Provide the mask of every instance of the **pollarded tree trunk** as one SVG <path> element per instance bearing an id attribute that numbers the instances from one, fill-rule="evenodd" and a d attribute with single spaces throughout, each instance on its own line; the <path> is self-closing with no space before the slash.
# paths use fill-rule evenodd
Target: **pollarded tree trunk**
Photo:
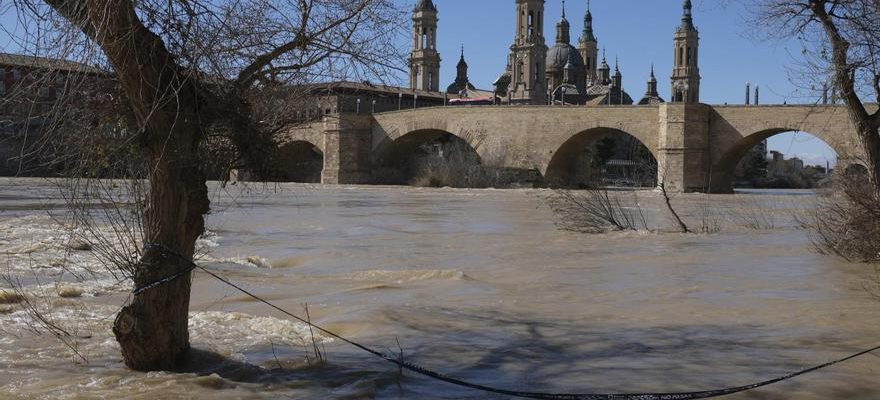
<path id="1" fill-rule="evenodd" d="M 134 281 L 136 287 L 190 268 L 187 260 L 191 260 L 196 240 L 204 231 L 204 215 L 208 210 L 209 204 L 204 174 L 199 167 L 195 145 L 190 146 L 180 145 L 180 152 L 159 150 L 154 153 L 153 163 L 147 164 L 158 166 L 150 176 L 149 206 L 145 216 L 145 238 L 147 242 L 156 243 L 173 250 L 176 254 L 149 248 L 135 269 Z M 133 298 L 132 303 L 121 310 L 114 324 L 113 331 L 120 345 L 125 364 L 131 369 L 143 371 L 172 369 L 180 364 L 189 349 L 188 320 L 191 280 L 187 274 L 168 283 L 149 289 Z M 188 136 L 182 133 L 175 137 Z"/>
<path id="2" fill-rule="evenodd" d="M 206 178 L 199 165 L 198 149 L 203 133 L 200 123 L 205 123 L 200 107 L 208 102 L 167 50 L 162 40 L 144 26 L 137 16 L 132 0 L 45 0 L 49 5 L 74 24 L 100 46 L 113 67 L 140 126 L 139 139 L 149 173 L 149 189 L 146 212 L 143 218 L 145 241 L 164 246 L 185 259 L 177 257 L 167 252 L 155 250 L 147 250 L 134 271 L 134 281 L 137 286 L 188 268 L 186 260 L 191 260 L 196 240 L 204 231 L 204 215 L 209 211 Z M 188 275 L 148 290 L 137 296 L 118 315 L 113 328 L 127 367 L 141 371 L 170 369 L 179 365 L 189 348 L 188 315 L 190 292 L 190 279 Z"/>

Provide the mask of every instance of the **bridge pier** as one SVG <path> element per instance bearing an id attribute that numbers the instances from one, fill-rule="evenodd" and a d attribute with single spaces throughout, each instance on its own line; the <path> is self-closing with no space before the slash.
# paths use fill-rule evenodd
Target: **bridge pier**
<path id="1" fill-rule="evenodd" d="M 360 184 L 371 183 L 371 166 L 372 126 L 373 120 L 370 115 L 342 114 L 324 116 L 324 162 L 321 180 L 322 184 Z"/>
<path id="2" fill-rule="evenodd" d="M 658 181 L 663 183 L 669 192 L 698 192 L 707 190 L 708 167 L 711 163 L 709 151 L 709 125 L 711 108 L 701 104 L 667 103 L 660 105 L 659 113 L 658 158 Z"/>

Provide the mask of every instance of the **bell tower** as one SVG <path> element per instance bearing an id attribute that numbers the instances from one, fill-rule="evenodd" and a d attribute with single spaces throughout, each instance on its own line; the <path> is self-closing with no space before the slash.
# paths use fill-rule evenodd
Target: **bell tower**
<path id="1" fill-rule="evenodd" d="M 440 64 L 441 60 L 436 45 L 436 33 L 438 22 L 437 9 L 431 0 L 420 0 L 416 3 L 413 13 L 413 36 L 412 49 L 409 60 L 410 74 L 410 85 L 411 89 L 436 92 L 440 90 L 439 86 L 440 78 Z"/>
<path id="2" fill-rule="evenodd" d="M 672 83 L 672 102 L 695 103 L 700 102 L 700 80 L 698 51 L 699 45 L 699 34 L 693 23 L 691 0 L 684 0 L 682 21 L 674 36 L 674 67 L 671 79 Z"/>
<path id="3" fill-rule="evenodd" d="M 546 89 L 544 79 L 546 67 L 544 63 L 546 59 L 547 48 L 543 34 L 544 0 L 516 0 L 516 32 L 514 41 L 510 48 L 509 60 L 511 80 L 508 93 L 510 103 L 541 104 L 546 103 Z"/>
<path id="4" fill-rule="evenodd" d="M 584 28 L 578 42 L 578 49 L 584 61 L 586 84 L 587 86 L 596 84 L 598 63 L 598 43 L 593 30 L 593 17 L 590 8 L 590 1 L 587 1 L 587 10 L 584 17 Z"/>

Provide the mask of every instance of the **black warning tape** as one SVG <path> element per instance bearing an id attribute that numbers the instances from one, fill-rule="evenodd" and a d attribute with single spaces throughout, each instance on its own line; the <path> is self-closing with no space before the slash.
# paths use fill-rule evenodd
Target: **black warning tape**
<path id="1" fill-rule="evenodd" d="M 188 274 L 200 266 L 190 260 L 180 255 L 176 252 L 165 246 L 152 243 L 144 244 L 144 250 L 155 250 L 172 255 L 179 259 L 186 261 L 190 265 L 186 269 L 150 282 L 132 290 L 132 294 L 136 296 L 147 290 L 157 287 L 175 280 Z"/>
<path id="2" fill-rule="evenodd" d="M 197 264 L 164 245 L 152 243 L 146 243 L 145 250 L 157 250 L 174 256 L 190 264 L 188 269 L 151 282 L 132 290 L 135 295 L 179 278 L 194 270 L 199 269 L 216 279 L 252 298 L 284 314 L 321 332 L 407 370 L 436 380 L 463 387 L 485 392 L 523 398 L 546 400 L 684 400 L 714 398 L 747 391 L 781 382 L 844 362 L 880 350 L 880 345 L 830 362 L 805 369 L 783 376 L 747 385 L 713 390 L 671 393 L 609 394 L 579 393 L 554 393 L 519 391 L 492 387 L 454 378 L 403 360 L 394 355 L 389 355 L 348 339 L 325 329 L 282 308 L 256 295 Z"/>

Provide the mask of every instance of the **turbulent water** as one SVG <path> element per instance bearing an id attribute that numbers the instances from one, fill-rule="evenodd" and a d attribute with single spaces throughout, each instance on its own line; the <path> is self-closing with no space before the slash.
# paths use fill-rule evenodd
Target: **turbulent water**
<path id="1" fill-rule="evenodd" d="M 546 192 L 527 190 L 473 190 L 283 185 L 213 189 L 215 200 L 207 234 L 199 242 L 203 266 L 300 315 L 306 303 L 312 320 L 334 332 L 455 377 L 509 389 L 556 392 L 640 392 L 701 390 L 740 385 L 779 376 L 880 344 L 880 300 L 871 296 L 872 267 L 848 264 L 813 252 L 806 233 L 796 228 L 792 215 L 811 207 L 816 198 L 809 192 L 755 192 L 726 196 L 681 195 L 674 199 L 688 222 L 698 224 L 707 213 L 723 226 L 721 232 L 705 234 L 649 233 L 578 234 L 557 229 L 554 216 L 542 200 Z M 195 355 L 183 372 L 137 373 L 125 370 L 110 329 L 116 311 L 125 301 L 131 284 L 107 274 L 90 250 L 72 250 L 63 203 L 52 184 L 39 180 L 0 180 L 0 270 L 30 294 L 34 307 L 71 336 L 58 340 L 18 304 L 0 305 L 0 399 L 48 398 L 215 399 L 253 398 L 342 399 L 504 398 L 458 388 L 415 375 L 317 332 L 314 341 L 327 360 L 317 364 L 309 329 L 201 273 L 195 273 L 190 328 Z M 880 397 L 877 355 L 868 356 L 729 399 L 874 399 Z M 639 198 L 654 227 L 673 227 L 651 192 Z M 745 228 L 759 219 L 761 229 Z"/>

